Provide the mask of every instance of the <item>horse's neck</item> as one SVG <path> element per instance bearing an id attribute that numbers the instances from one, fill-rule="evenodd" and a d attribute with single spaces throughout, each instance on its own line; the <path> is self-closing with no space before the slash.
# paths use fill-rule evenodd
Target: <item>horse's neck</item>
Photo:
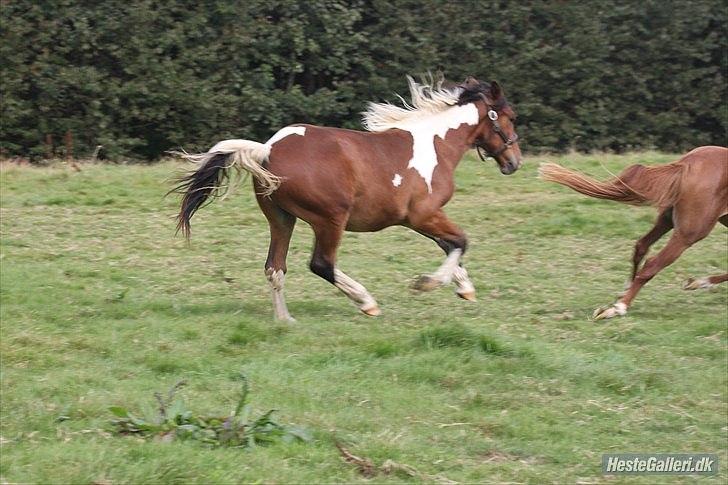
<path id="1" fill-rule="evenodd" d="M 448 165 L 455 170 L 467 151 L 471 149 L 473 144 L 473 133 L 477 130 L 478 125 L 461 124 L 457 129 L 450 130 L 443 141 L 446 150 L 439 150 L 443 154 L 441 162 Z"/>

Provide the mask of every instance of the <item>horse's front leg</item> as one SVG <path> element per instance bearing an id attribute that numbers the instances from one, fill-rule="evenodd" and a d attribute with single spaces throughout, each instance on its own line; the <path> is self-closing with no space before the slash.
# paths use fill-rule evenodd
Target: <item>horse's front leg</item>
<path id="1" fill-rule="evenodd" d="M 312 272 L 331 283 L 356 304 L 360 311 L 370 316 L 378 316 L 381 312 L 377 303 L 365 287 L 336 267 L 336 254 L 343 232 L 345 224 L 335 221 L 323 220 L 312 225 L 315 235 L 315 244 L 313 253 L 310 263 L 310 268 Z"/>
<path id="2" fill-rule="evenodd" d="M 438 245 L 447 255 L 442 265 L 432 274 L 420 276 L 411 286 L 415 289 L 421 291 L 429 291 L 441 286 L 454 282 L 456 286 L 456 294 L 465 300 L 475 301 L 475 289 L 464 267 L 460 264 L 460 260 L 467 247 L 467 239 L 463 231 L 456 225 L 440 210 L 428 217 L 421 218 L 410 217 L 409 227 L 435 241 Z"/>

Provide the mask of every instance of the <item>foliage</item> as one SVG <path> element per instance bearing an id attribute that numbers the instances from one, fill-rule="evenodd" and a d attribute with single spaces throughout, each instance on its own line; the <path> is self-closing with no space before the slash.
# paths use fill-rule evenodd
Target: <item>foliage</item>
<path id="1" fill-rule="evenodd" d="M 301 428 L 279 424 L 271 418 L 275 410 L 270 410 L 255 419 L 251 419 L 252 407 L 247 401 L 249 392 L 248 380 L 242 375 L 242 388 L 235 411 L 228 416 L 197 416 L 187 409 L 183 401 L 175 398 L 175 393 L 186 383 L 182 380 L 172 387 L 165 398 L 159 393 L 154 393 L 158 404 L 158 414 L 152 417 L 142 418 L 137 417 L 121 406 L 113 406 L 108 409 L 117 417 L 112 421 L 119 434 L 136 434 L 147 437 L 155 437 L 167 441 L 178 439 L 185 440 L 190 439 L 214 446 L 243 447 L 253 448 L 257 445 L 265 445 L 277 440 L 288 442 L 296 440 L 310 441 L 310 436 Z"/>
<path id="2" fill-rule="evenodd" d="M 468 75 L 502 81 L 519 112 L 519 123 L 524 149 L 553 151 L 656 148 L 681 151 L 702 144 L 725 144 L 728 116 L 725 109 L 728 36 L 723 35 L 728 15 L 721 0 L 624 2 L 619 0 L 589 0 L 577 2 L 450 2 L 391 0 L 215 0 L 207 2 L 94 2 L 22 0 L 2 3 L 3 42 L 0 51 L 3 102 L 0 147 L 2 155 L 37 158 L 61 156 L 155 159 L 171 148 L 202 149 L 223 138 L 265 139 L 283 125 L 300 122 L 359 128 L 359 114 L 368 100 L 391 100 L 405 89 L 405 74 L 421 74 L 439 69 L 456 82 Z"/>

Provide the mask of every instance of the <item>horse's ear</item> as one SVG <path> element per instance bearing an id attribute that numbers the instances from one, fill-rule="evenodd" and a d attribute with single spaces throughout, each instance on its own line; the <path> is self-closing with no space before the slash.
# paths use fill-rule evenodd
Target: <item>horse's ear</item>
<path id="1" fill-rule="evenodd" d="M 491 81 L 490 86 L 490 96 L 494 102 L 500 99 L 503 95 L 503 91 L 501 87 L 497 81 Z"/>
<path id="2" fill-rule="evenodd" d="M 472 89 L 479 85 L 481 83 L 476 78 L 472 76 L 468 76 L 463 82 L 461 85 L 462 88 L 468 89 Z"/>

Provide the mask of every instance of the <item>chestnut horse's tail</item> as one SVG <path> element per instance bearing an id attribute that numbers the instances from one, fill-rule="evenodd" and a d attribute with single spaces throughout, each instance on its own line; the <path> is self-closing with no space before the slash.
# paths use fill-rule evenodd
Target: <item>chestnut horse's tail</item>
<path id="1" fill-rule="evenodd" d="M 181 231 L 188 239 L 190 234 L 190 219 L 199 208 L 207 201 L 210 196 L 217 197 L 224 196 L 232 185 L 239 181 L 242 171 L 250 173 L 262 187 L 264 195 L 269 195 L 279 187 L 281 179 L 262 166 L 268 159 L 271 149 L 270 145 L 260 143 L 248 140 L 226 140 L 218 143 L 207 152 L 198 154 L 190 154 L 183 152 L 171 152 L 197 164 L 199 168 L 178 180 L 178 185 L 171 191 L 184 194 L 177 220 L 177 232 Z M 235 177 L 231 177 L 231 169 L 235 169 Z"/>
<path id="2" fill-rule="evenodd" d="M 602 182 L 553 163 L 544 163 L 539 166 L 539 176 L 544 180 L 561 184 L 581 193 L 592 197 L 617 201 L 635 205 L 654 205 L 660 208 L 671 207 L 675 202 L 679 194 L 680 186 L 684 165 L 673 163 L 659 166 L 647 167 L 638 164 L 628 167 L 613 179 L 606 182 Z"/>

